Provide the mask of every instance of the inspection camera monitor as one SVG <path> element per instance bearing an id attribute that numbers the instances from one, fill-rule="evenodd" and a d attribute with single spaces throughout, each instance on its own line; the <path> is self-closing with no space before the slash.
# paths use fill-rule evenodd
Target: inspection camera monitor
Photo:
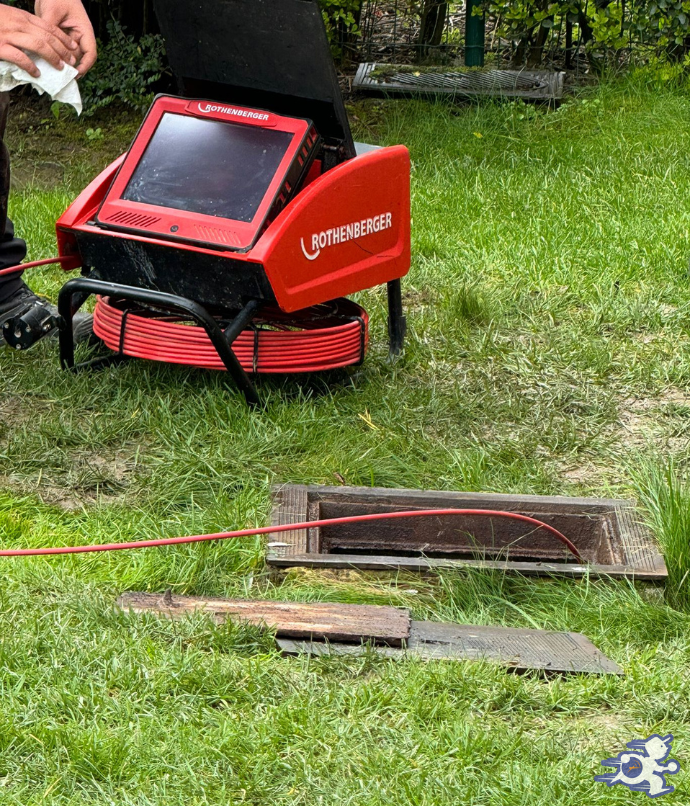
<path id="1" fill-rule="evenodd" d="M 227 370 L 252 404 L 259 400 L 248 374 L 320 371 L 359 364 L 365 358 L 369 316 L 347 296 L 378 285 L 387 284 L 390 350 L 394 356 L 402 349 L 405 327 L 400 280 L 410 268 L 410 159 L 404 145 L 358 149 L 353 140 L 318 0 L 203 0 L 190 16 L 187 0 L 153 0 L 178 93 L 156 98 L 129 151 L 102 171 L 59 218 L 56 228 L 63 269 L 83 272 L 66 283 L 59 296 L 61 364 L 76 368 L 72 324 L 74 314 L 91 293 L 99 296 L 94 315 L 94 332 L 112 353 L 87 364 L 100 366 L 135 357 Z"/>
<path id="2" fill-rule="evenodd" d="M 103 228 L 151 235 L 177 241 L 196 243 L 219 249 L 242 251 L 252 247 L 267 223 L 272 220 L 301 187 L 321 141 L 311 121 L 218 102 L 163 96 L 155 100 L 97 214 L 96 223 Z"/>

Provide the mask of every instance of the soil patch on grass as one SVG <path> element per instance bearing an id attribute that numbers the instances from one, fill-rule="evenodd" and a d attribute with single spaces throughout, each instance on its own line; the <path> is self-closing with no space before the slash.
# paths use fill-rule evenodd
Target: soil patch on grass
<path id="1" fill-rule="evenodd" d="M 27 186 L 50 188 L 63 185 L 72 189 L 77 178 L 81 182 L 93 177 L 127 149 L 140 124 L 142 116 L 127 109 L 110 107 L 90 117 L 78 117 L 71 109 L 61 106 L 57 119 L 51 110 L 50 100 L 28 92 L 13 94 L 5 140 L 10 150 L 13 188 L 18 191 Z"/>

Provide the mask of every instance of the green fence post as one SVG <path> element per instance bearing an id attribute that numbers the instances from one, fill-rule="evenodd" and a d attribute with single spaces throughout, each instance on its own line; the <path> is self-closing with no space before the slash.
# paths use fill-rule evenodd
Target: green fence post
<path id="1" fill-rule="evenodd" d="M 465 67 L 484 66 L 485 27 L 484 15 L 477 15 L 473 13 L 473 9 L 479 7 L 481 0 L 466 0 L 465 54 L 464 59 Z"/>

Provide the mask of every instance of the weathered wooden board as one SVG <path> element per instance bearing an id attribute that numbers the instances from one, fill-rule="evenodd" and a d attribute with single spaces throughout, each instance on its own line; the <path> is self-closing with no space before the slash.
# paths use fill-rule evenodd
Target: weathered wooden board
<path id="1" fill-rule="evenodd" d="M 574 563 L 524 562 L 513 561 L 399 556 L 382 554 L 317 554 L 289 555 L 281 557 L 270 557 L 269 563 L 276 567 L 298 567 L 333 569 L 354 569 L 372 571 L 388 571 L 403 570 L 413 572 L 432 572 L 444 569 L 475 568 L 500 571 L 510 573 L 518 573 L 525 576 L 550 577 L 557 575 L 570 577 L 601 576 L 616 578 L 634 578 L 639 580 L 658 581 L 666 576 L 637 571 L 627 566 L 617 565 L 607 566 L 605 575 L 599 566 L 593 569 L 590 565 Z"/>
<path id="2" fill-rule="evenodd" d="M 278 645 L 285 654 L 340 655 L 357 655 L 370 651 L 389 657 L 400 658 L 410 655 L 426 659 L 489 660 L 517 670 L 539 669 L 544 671 L 601 674 L 623 674 L 621 668 L 598 650 L 586 636 L 576 633 L 427 622 L 411 621 L 411 633 L 405 648 L 360 646 L 311 641 L 302 641 L 277 638 Z"/>
<path id="3" fill-rule="evenodd" d="M 116 604 L 123 610 L 139 613 L 153 612 L 174 618 L 180 618 L 199 611 L 211 614 L 218 622 L 228 618 L 275 630 L 278 636 L 289 638 L 302 638 L 340 642 L 356 642 L 369 641 L 399 648 L 410 636 L 410 619 L 408 610 L 386 606 L 358 605 L 335 603 L 309 603 L 216 599 L 173 595 L 169 592 L 163 595 L 139 592 L 126 592 L 119 597 Z"/>
<path id="4" fill-rule="evenodd" d="M 622 576 L 662 581 L 668 576 L 662 555 L 648 530 L 643 525 L 633 502 L 619 500 L 392 489 L 285 485 L 274 488 L 272 521 L 277 530 L 269 538 L 267 562 L 281 566 L 344 567 L 419 570 L 467 566 L 503 569 L 520 573 L 577 576 Z M 516 521 L 478 516 L 450 516 L 391 520 L 307 529 L 299 541 L 279 529 L 279 524 L 394 511 L 447 508 L 491 509 L 531 515 L 559 529 L 574 542 L 585 562 L 577 564 L 560 543 L 556 543 L 543 531 Z"/>

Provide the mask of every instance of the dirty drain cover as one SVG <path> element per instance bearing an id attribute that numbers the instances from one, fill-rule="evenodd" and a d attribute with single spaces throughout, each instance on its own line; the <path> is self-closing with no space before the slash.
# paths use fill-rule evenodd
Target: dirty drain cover
<path id="1" fill-rule="evenodd" d="M 413 88 L 440 89 L 469 91 L 476 90 L 498 90 L 505 89 L 526 91 L 546 88 L 546 82 L 538 78 L 496 70 L 486 72 L 464 73 L 453 72 L 441 73 L 417 73 L 402 72 L 393 74 L 389 79 L 391 83 L 403 84 Z"/>

